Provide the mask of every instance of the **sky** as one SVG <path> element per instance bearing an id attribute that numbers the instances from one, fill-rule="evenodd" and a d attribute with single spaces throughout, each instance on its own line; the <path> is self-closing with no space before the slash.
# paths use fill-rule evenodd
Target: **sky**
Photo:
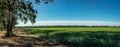
<path id="1" fill-rule="evenodd" d="M 120 0 L 54 0 L 54 2 L 48 4 L 44 4 L 42 3 L 39 5 L 34 5 L 34 8 L 38 10 L 37 18 L 36 19 L 36 23 L 34 24 L 38 25 L 41 24 L 41 26 L 44 22 L 44 25 L 46 22 L 46 25 L 49 25 L 49 23 L 53 23 L 51 25 L 59 24 L 55 22 L 59 22 L 62 23 L 58 25 L 64 25 L 62 24 L 66 25 L 70 22 L 72 23 L 68 25 L 74 25 L 72 24 L 76 25 L 76 24 L 83 25 L 83 24 L 87 25 L 85 24 L 90 25 L 118 25 L 120 26 L 120 3 L 119 4 Z M 18 24 L 21 25 L 22 25 L 22 23 Z M 41 23 L 42 21 L 43 23 Z M 82 24 L 81 23 L 82 21 Z"/>

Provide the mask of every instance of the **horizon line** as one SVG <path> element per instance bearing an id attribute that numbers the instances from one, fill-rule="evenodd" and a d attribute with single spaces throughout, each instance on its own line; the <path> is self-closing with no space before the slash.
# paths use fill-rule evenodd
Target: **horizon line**
<path id="1" fill-rule="evenodd" d="M 81 25 L 94 26 L 120 26 L 120 22 L 116 22 L 108 21 L 94 21 L 80 20 L 48 20 L 44 21 L 35 21 L 37 22 L 32 25 L 31 22 L 27 22 L 25 25 L 23 22 L 18 22 L 20 23 L 15 26 L 46 26 L 59 25 Z"/>

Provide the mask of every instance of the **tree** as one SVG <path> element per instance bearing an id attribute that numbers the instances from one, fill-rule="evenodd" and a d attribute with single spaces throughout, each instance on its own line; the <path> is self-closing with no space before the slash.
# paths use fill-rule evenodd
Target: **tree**
<path id="1" fill-rule="evenodd" d="M 13 28 L 11 28 L 15 26 L 13 24 L 18 20 L 16 19 L 21 19 L 22 22 L 26 23 L 28 20 L 31 21 L 32 24 L 35 23 L 36 13 L 37 15 L 37 10 L 33 8 L 33 0 L 0 0 L 0 20 L 4 22 L 5 26 L 6 26 L 7 32 L 5 35 L 7 37 L 11 37 L 15 36 L 12 31 Z M 49 4 L 47 3 L 54 1 L 52 0 L 34 0 L 35 2 L 35 4 L 39 4 L 40 2 L 44 2 L 45 4 Z M 15 19 L 17 20 L 14 20 Z"/>
<path id="2" fill-rule="evenodd" d="M 2 18 L 0 18 L 0 23 L 1 31 L 6 28 L 5 20 Z M 14 27 L 17 23 L 18 25 L 17 18 L 14 17 L 13 19 L 15 20 L 12 21 L 12 25 L 13 27 L 11 28 L 15 28 Z"/>
<path id="3" fill-rule="evenodd" d="M 3 27 L 0 21 L 0 31 L 2 31 Z"/>
<path id="4" fill-rule="evenodd" d="M 0 17 L 1 15 L 0 20 L 0 29 L 2 32 L 3 28 L 5 28 L 5 23 L 4 25 L 5 22 L 2 17 L 0 12 Z M 1 9 L 0 11 L 1 13 Z"/>
<path id="5" fill-rule="evenodd" d="M 4 23 L 3 25 L 4 21 L 0 20 L 0 30 L 2 31 L 4 27 Z"/>

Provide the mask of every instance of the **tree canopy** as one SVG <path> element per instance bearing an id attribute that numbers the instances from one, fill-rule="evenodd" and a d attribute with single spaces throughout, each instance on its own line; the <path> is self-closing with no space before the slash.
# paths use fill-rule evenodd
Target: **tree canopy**
<path id="1" fill-rule="evenodd" d="M 28 20 L 31 21 L 32 24 L 35 23 L 36 13 L 37 15 L 37 10 L 33 8 L 33 3 L 38 4 L 42 2 L 46 3 L 44 4 L 49 4 L 47 3 L 54 1 L 52 0 L 0 0 L 0 22 L 1 20 L 3 24 L 4 23 L 6 27 L 7 31 L 7 37 L 8 35 L 8 34 L 12 34 L 12 28 L 15 24 L 16 22 L 17 24 L 17 19 L 19 19 L 23 22 L 26 23 Z M 36 2 L 33 2 L 34 1 Z"/>

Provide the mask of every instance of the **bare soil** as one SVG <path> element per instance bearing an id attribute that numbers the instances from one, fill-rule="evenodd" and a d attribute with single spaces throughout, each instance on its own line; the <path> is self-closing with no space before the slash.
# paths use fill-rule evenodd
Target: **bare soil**
<path id="1" fill-rule="evenodd" d="M 17 31 L 13 31 L 15 35 L 16 33 L 17 37 L 8 38 L 4 37 L 4 33 L 5 35 L 6 31 L 0 31 L 0 47 L 66 47 L 66 46 L 61 44 L 58 42 L 50 40 L 48 40 L 36 37 L 36 36 L 29 34 L 26 33 L 19 30 L 15 30 Z"/>

